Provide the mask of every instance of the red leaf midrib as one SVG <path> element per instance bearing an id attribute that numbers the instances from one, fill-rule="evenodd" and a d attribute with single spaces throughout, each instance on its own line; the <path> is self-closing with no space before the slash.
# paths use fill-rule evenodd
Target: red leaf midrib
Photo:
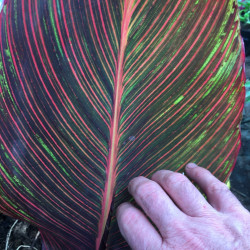
<path id="1" fill-rule="evenodd" d="M 98 234 L 96 240 L 96 249 L 99 249 L 100 244 L 108 217 L 112 201 L 115 183 L 116 167 L 118 150 L 119 134 L 119 122 L 121 106 L 121 98 L 123 90 L 122 83 L 124 63 L 124 57 L 125 51 L 127 44 L 127 39 L 129 31 L 129 25 L 134 8 L 133 9 L 134 1 L 127 0 L 124 4 L 123 18 L 121 24 L 121 33 L 120 44 L 116 69 L 115 79 L 114 86 L 114 94 L 113 99 L 114 101 L 112 113 L 112 118 L 110 130 L 109 153 L 106 171 L 105 189 L 104 190 L 102 204 L 101 214 L 98 229 Z"/>

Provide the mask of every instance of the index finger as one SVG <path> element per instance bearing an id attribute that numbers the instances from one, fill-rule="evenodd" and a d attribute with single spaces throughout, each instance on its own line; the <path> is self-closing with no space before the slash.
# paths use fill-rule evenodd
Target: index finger
<path id="1" fill-rule="evenodd" d="M 140 176 L 141 177 L 137 177 L 130 181 L 129 186 L 129 191 L 134 198 L 137 203 L 144 211 L 156 226 L 159 230 L 163 238 L 167 237 L 169 231 L 173 225 L 176 225 L 186 219 L 186 215 L 178 208 L 159 184 L 155 182 L 144 177 Z"/>

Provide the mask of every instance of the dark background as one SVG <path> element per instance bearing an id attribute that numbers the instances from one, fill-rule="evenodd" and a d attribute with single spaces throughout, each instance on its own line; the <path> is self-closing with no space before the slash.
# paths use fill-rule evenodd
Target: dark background
<path id="1" fill-rule="evenodd" d="M 241 125 L 241 129 L 242 143 L 240 151 L 238 156 L 236 165 L 234 169 L 230 178 L 231 182 L 231 190 L 248 210 L 250 211 L 250 102 L 244 104 L 245 106 L 243 112 L 243 117 Z M 250 80 L 250 56 L 246 58 L 246 76 L 247 80 Z M 250 91 L 249 87 L 246 91 Z"/>

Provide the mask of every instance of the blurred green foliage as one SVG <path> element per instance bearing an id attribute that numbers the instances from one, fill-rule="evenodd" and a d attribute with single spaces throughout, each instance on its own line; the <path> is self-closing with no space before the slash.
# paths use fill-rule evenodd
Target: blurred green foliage
<path id="1" fill-rule="evenodd" d="M 240 21 L 245 24 L 250 24 L 250 0 L 238 0 L 239 9 Z"/>

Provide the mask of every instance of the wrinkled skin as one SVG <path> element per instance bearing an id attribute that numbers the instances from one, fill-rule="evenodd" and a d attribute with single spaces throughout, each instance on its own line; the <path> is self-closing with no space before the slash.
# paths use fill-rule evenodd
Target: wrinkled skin
<path id="1" fill-rule="evenodd" d="M 152 180 L 142 177 L 138 177 L 132 180 L 129 185 L 129 191 L 133 196 L 138 204 L 143 210 L 145 214 L 131 204 L 127 203 L 120 205 L 117 211 L 117 215 L 119 227 L 122 234 L 132 248 L 137 250 L 142 249 L 238 249 L 250 249 L 250 214 L 230 191 L 225 184 L 216 179 L 209 171 L 190 162 L 186 167 L 186 173 L 190 178 L 196 182 L 207 195 L 208 202 L 187 177 L 181 174 L 166 170 L 162 170 L 157 172 L 152 176 Z M 158 232 L 146 216 L 150 218 L 157 228 Z"/>

